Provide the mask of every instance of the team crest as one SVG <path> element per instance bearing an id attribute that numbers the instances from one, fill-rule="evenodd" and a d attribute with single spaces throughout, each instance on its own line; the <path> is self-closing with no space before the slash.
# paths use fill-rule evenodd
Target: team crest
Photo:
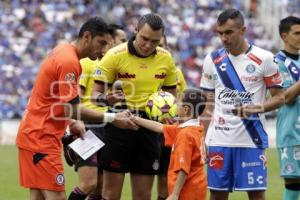
<path id="1" fill-rule="evenodd" d="M 158 170 L 159 168 L 159 161 L 157 160 L 156 159 L 152 165 L 153 170 Z"/>
<path id="2" fill-rule="evenodd" d="M 264 155 L 260 155 L 259 158 L 262 162 L 263 164 L 263 169 L 266 169 L 267 165 L 267 159 L 265 155 L 263 154 Z"/>
<path id="3" fill-rule="evenodd" d="M 73 73 L 67 73 L 65 76 L 65 81 L 70 82 L 71 82 L 71 83 L 75 81 L 75 74 Z"/>
<path id="4" fill-rule="evenodd" d="M 294 172 L 295 170 L 295 168 L 293 164 L 291 163 L 287 163 L 284 168 L 285 173 L 290 174 Z"/>
<path id="5" fill-rule="evenodd" d="M 250 74 L 254 73 L 255 71 L 255 66 L 252 64 L 250 64 L 246 66 L 246 71 Z"/>
<path id="6" fill-rule="evenodd" d="M 64 185 L 65 181 L 64 175 L 60 173 L 58 174 L 57 175 L 55 179 L 57 184 L 58 185 Z"/>
<path id="7" fill-rule="evenodd" d="M 94 75 L 101 75 L 101 70 L 97 69 L 96 68 Z"/>

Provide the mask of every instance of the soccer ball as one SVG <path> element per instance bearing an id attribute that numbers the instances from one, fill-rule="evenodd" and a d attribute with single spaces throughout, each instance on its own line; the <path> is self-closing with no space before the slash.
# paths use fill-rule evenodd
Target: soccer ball
<path id="1" fill-rule="evenodd" d="M 146 103 L 145 110 L 146 113 L 149 119 L 162 122 L 161 121 L 165 118 L 174 118 L 177 112 L 177 106 L 175 100 L 175 98 L 171 93 L 163 91 L 158 91 L 160 92 L 153 93 L 148 99 Z"/>

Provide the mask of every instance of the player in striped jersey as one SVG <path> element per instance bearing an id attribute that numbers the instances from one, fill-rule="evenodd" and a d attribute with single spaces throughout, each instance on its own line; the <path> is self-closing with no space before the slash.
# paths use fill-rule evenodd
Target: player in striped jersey
<path id="1" fill-rule="evenodd" d="M 299 155 L 300 151 L 300 123 L 299 119 L 300 115 L 300 97 L 289 99 L 289 102 L 278 110 L 276 132 L 276 143 L 278 150 L 280 166 L 280 175 L 284 178 L 285 190 L 283 200 L 297 200 L 299 196 L 300 186 L 300 159 Z M 283 78 L 283 87 L 288 88 L 295 84 L 300 79 L 300 58 L 299 54 L 300 46 L 300 18 L 289 16 L 289 17 L 282 19 L 279 26 L 279 32 L 284 44 L 284 49 L 279 52 L 276 57 L 276 61 L 278 62 L 279 70 Z"/>
<path id="2" fill-rule="evenodd" d="M 203 72 L 201 80 L 201 88 L 206 90 L 206 95 L 210 101 L 206 108 L 206 114 L 201 117 L 206 117 L 213 112 L 212 116 L 211 125 L 208 131 L 208 175 L 208 187 L 211 193 L 210 200 L 224 200 L 228 199 L 229 193 L 234 190 L 242 191 L 246 191 L 250 200 L 265 199 L 264 192 L 266 189 L 267 178 L 265 148 L 268 148 L 268 139 L 263 127 L 263 113 L 277 108 L 284 103 L 284 96 L 281 88 L 282 80 L 273 56 L 271 52 L 262 49 L 254 45 L 249 44 L 244 37 L 246 29 L 243 16 L 238 10 L 232 9 L 227 9 L 220 14 L 217 21 L 217 31 L 224 47 L 206 56 L 203 67 Z M 266 91 L 268 88 L 272 96 L 268 101 L 265 101 Z"/>

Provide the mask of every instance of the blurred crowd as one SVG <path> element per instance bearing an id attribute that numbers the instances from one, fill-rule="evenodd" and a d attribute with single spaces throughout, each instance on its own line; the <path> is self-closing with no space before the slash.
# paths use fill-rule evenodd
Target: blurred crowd
<path id="1" fill-rule="evenodd" d="M 0 4 L 0 46 L 0 119 L 20 118 L 26 106 L 31 89 L 34 83 L 35 76 L 39 69 L 39 65 L 46 54 L 51 49 L 58 43 L 72 41 L 76 36 L 80 26 L 89 17 L 97 15 L 101 16 L 111 23 L 115 23 L 124 26 L 129 37 L 133 35 L 136 21 L 139 16 L 152 11 L 160 14 L 164 18 L 169 46 L 178 67 L 182 69 L 189 86 L 198 86 L 200 81 L 202 65 L 205 55 L 214 49 L 220 47 L 220 43 L 214 31 L 214 24 L 221 9 L 232 7 L 240 9 L 246 15 L 248 30 L 247 37 L 250 42 L 266 49 L 275 51 L 279 44 L 273 44 L 264 29 L 255 18 L 255 9 L 245 9 L 241 0 L 93 0 L 76 0 L 72 1 L 60 0 L 2 0 Z"/>

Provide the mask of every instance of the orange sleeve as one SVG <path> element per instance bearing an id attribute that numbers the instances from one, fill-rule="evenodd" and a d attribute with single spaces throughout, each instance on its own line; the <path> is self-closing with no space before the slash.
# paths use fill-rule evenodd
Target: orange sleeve
<path id="1" fill-rule="evenodd" d="M 177 136 L 176 142 L 174 145 L 174 151 L 172 155 L 173 156 L 174 164 L 173 170 L 176 171 L 182 170 L 189 174 L 191 166 L 191 162 L 193 154 L 193 149 L 194 145 L 193 144 L 192 137 L 189 136 L 187 129 L 182 129 Z"/>
<path id="2" fill-rule="evenodd" d="M 60 101 L 63 102 L 68 102 L 72 100 L 76 97 L 78 96 L 78 82 L 80 75 L 81 71 L 81 67 L 79 61 L 76 62 L 75 60 L 66 61 L 66 58 L 64 63 L 63 61 L 58 67 L 57 74 L 58 72 L 59 89 Z"/>
<path id="3" fill-rule="evenodd" d="M 167 146 L 171 147 L 174 143 L 175 139 L 177 135 L 178 129 L 178 125 L 163 125 L 163 131 L 165 142 L 165 146 Z"/>

